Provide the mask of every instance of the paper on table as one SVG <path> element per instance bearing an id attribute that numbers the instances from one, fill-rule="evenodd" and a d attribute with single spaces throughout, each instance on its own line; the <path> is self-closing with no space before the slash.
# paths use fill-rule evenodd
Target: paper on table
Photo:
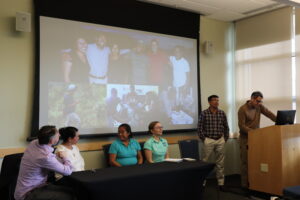
<path id="1" fill-rule="evenodd" d="M 188 161 L 196 161 L 196 159 L 190 158 L 183 158 L 183 160 Z"/>
<path id="2" fill-rule="evenodd" d="M 182 162 L 183 160 L 184 159 L 172 158 L 168 158 L 163 161 L 172 162 Z"/>

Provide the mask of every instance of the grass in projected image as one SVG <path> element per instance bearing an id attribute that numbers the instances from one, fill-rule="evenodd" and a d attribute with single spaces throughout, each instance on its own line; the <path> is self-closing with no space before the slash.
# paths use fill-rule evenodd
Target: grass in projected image
<path id="1" fill-rule="evenodd" d="M 57 125 L 58 127 L 67 126 L 73 126 L 83 128 L 88 128 L 92 127 L 96 128 L 106 126 L 105 122 L 107 121 L 105 113 L 106 113 L 105 105 L 106 89 L 105 85 L 76 84 L 53 83 L 49 83 L 48 110 L 48 123 Z"/>

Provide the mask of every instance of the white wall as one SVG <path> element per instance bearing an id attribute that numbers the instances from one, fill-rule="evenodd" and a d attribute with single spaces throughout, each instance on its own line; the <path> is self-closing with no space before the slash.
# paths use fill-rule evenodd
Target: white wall
<path id="1" fill-rule="evenodd" d="M 233 23 L 220 21 L 211 19 L 205 17 L 201 17 L 200 26 L 200 75 L 201 95 L 202 109 L 207 109 L 208 107 L 207 97 L 213 94 L 218 95 L 220 100 L 220 108 L 226 112 L 232 136 L 237 132 L 236 128 L 236 120 L 237 116 L 235 107 L 234 80 L 233 76 L 234 70 L 234 56 L 233 52 L 234 48 L 234 30 Z M 238 140 L 236 138 L 228 139 L 226 146 L 225 169 L 225 174 L 237 174 L 240 170 L 240 161 Z M 211 41 L 213 45 L 213 52 L 207 55 L 204 51 L 204 45 L 205 41 Z"/>
<path id="2" fill-rule="evenodd" d="M 0 122 L 1 132 L 0 149 L 24 147 L 27 145 L 26 139 L 30 133 L 33 95 L 34 75 L 34 33 L 16 32 L 14 27 L 15 25 L 14 19 L 16 11 L 21 11 L 28 12 L 33 14 L 33 7 L 32 0 L 0 0 L 0 91 L 1 96 L 0 113 Z M 227 101 L 229 98 L 227 82 L 228 81 L 227 72 L 228 67 L 226 58 L 228 50 L 227 42 L 228 31 L 232 23 L 222 22 L 201 17 L 200 34 L 200 44 L 202 45 L 204 41 L 209 40 L 213 42 L 214 46 L 214 53 L 211 55 L 204 55 L 202 51 L 200 54 L 201 58 L 200 63 L 201 93 L 201 97 L 203 109 L 207 107 L 207 96 L 213 93 L 219 95 L 221 102 L 220 107 L 228 113 L 230 109 L 230 105 Z M 232 144 L 228 142 L 226 163 L 233 166 L 226 167 L 232 173 L 238 172 L 236 161 L 236 142 L 232 139 Z M 103 162 L 97 160 L 101 160 L 102 152 L 96 151 L 83 152 L 87 164 L 87 168 L 94 168 L 102 166 Z M 171 155 L 175 157 L 179 156 L 178 145 L 170 145 Z M 32 31 L 34 26 L 32 22 Z M 193 135 L 196 133 L 187 133 Z"/>
<path id="3" fill-rule="evenodd" d="M 0 111 L 0 121 L 1 133 L 0 148 L 13 147 L 21 147 L 26 145 L 26 137 L 29 136 L 32 107 L 33 88 L 34 58 L 34 47 L 33 32 L 30 33 L 16 32 L 14 27 L 15 25 L 15 13 L 18 11 L 23 11 L 32 13 L 32 0 L 1 0 L 0 5 L 0 76 L 0 92 L 1 96 Z"/>

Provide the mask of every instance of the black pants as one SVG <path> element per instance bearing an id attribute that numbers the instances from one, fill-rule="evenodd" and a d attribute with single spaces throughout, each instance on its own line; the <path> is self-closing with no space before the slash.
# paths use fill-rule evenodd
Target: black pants
<path id="1" fill-rule="evenodd" d="M 75 200 L 77 199 L 74 192 L 71 188 L 64 186 L 50 184 L 36 189 L 35 189 L 28 194 L 25 199 L 26 200 Z"/>

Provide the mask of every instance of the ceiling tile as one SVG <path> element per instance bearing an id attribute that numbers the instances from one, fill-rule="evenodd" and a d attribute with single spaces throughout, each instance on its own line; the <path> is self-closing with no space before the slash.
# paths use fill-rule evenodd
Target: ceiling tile
<path id="1" fill-rule="evenodd" d="M 257 9 L 261 7 L 265 7 L 265 6 L 274 4 L 276 3 L 270 0 L 269 2 L 262 2 L 247 0 L 222 0 L 224 1 L 216 0 L 186 0 L 186 2 L 197 2 L 203 4 L 221 8 L 222 9 L 230 10 L 235 12 L 242 13 L 252 10 Z"/>
<path id="2" fill-rule="evenodd" d="M 193 10 L 197 12 L 198 13 L 200 13 L 206 15 L 211 14 L 220 10 L 220 8 L 215 6 L 208 5 L 200 3 L 197 3 L 189 1 L 180 1 L 182 2 L 178 3 L 178 6 L 181 7 Z"/>
<path id="3" fill-rule="evenodd" d="M 245 16 L 245 15 L 238 13 L 230 11 L 225 10 L 221 10 L 223 11 L 212 13 L 214 14 L 208 15 L 206 16 L 213 19 L 215 19 L 225 21 L 233 21 L 237 19 L 244 18 Z"/>
<path id="4" fill-rule="evenodd" d="M 246 17 L 265 12 L 284 6 L 284 4 L 280 4 L 274 0 L 139 0 L 145 2 L 157 4 L 179 9 L 190 11 L 202 14 L 218 20 L 231 21 L 240 19 Z"/>

